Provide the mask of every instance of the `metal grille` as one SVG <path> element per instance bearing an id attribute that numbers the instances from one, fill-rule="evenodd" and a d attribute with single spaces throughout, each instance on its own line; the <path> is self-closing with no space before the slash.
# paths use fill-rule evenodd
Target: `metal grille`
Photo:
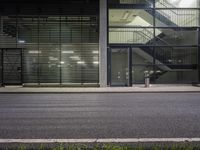
<path id="1" fill-rule="evenodd" d="M 6 84 L 21 84 L 21 49 L 4 49 L 3 52 L 3 83 Z"/>

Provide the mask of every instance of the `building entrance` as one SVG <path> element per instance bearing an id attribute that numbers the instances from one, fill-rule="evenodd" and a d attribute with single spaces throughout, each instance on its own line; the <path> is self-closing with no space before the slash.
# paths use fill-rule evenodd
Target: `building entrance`
<path id="1" fill-rule="evenodd" d="M 1 56 L 2 62 L 1 60 L 2 68 L 1 66 L 2 72 L 2 85 L 21 85 L 22 83 L 22 49 L 1 49 Z"/>
<path id="2" fill-rule="evenodd" d="M 111 48 L 110 51 L 110 64 L 111 68 L 110 70 L 111 86 L 129 86 L 130 80 L 129 57 L 129 48 Z"/>

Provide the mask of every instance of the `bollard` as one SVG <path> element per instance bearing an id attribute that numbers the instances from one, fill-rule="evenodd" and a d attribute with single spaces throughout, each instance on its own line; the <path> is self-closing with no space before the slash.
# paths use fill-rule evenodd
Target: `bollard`
<path id="1" fill-rule="evenodd" d="M 145 77 L 145 86 L 146 88 L 150 87 L 150 78 L 149 77 Z"/>

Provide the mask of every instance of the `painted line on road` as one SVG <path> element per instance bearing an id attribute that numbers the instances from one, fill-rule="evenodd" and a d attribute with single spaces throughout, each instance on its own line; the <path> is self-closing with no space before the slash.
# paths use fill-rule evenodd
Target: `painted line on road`
<path id="1" fill-rule="evenodd" d="M 4 143 L 147 143 L 164 142 L 200 142 L 200 138 L 104 138 L 106 139 L 102 138 L 95 138 L 93 139 L 0 139 L 0 144 Z"/>

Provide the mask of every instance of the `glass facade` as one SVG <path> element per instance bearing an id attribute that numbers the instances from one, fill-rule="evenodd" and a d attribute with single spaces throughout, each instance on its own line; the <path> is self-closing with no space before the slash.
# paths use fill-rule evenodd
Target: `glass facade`
<path id="1" fill-rule="evenodd" d="M 98 17 L 97 15 L 77 16 L 53 16 L 41 15 L 39 16 L 1 16 L 1 38 L 0 42 L 1 56 L 4 57 L 3 51 L 10 49 L 10 51 L 17 49 L 22 51 L 22 71 L 21 69 L 22 77 L 22 83 L 26 84 L 41 85 L 46 85 L 50 84 L 57 85 L 83 85 L 85 84 L 98 85 L 99 81 L 99 40 Z M 4 72 L 1 71 L 1 77 Z"/>
<path id="2" fill-rule="evenodd" d="M 92 85 L 99 86 L 99 83 L 106 87 L 106 84 L 116 86 L 120 85 L 127 86 L 144 83 L 145 75 L 149 77 L 151 84 L 170 84 L 200 82 L 200 0 L 109 0 L 99 1 L 91 1 L 85 0 L 75 1 L 73 0 L 57 2 L 56 0 L 52 0 L 48 3 L 36 2 L 29 3 L 24 1 L 14 2 L 0 2 L 1 7 L 0 12 L 0 80 L 2 84 L 7 84 L 6 81 L 13 79 L 11 84 L 20 84 L 42 86 L 50 85 L 61 86 L 87 86 Z"/>
<path id="3" fill-rule="evenodd" d="M 108 0 L 108 38 L 109 52 L 111 57 L 112 49 L 117 47 L 126 48 L 129 54 L 127 60 L 129 64 L 126 69 L 129 75 L 129 84 L 144 83 L 144 73 L 149 75 L 151 83 L 164 84 L 186 83 L 199 82 L 199 53 L 200 39 L 199 35 L 200 15 L 200 0 L 176 0 L 178 1 L 170 0 Z M 118 82 L 111 82 L 114 75 L 120 80 L 121 76 L 118 75 L 122 73 L 119 69 L 113 76 L 112 65 L 110 70 L 108 70 L 110 75 L 109 80 L 109 85 L 114 85 Z M 116 65 L 122 64 L 121 63 L 120 59 Z M 112 57 L 108 58 L 112 60 Z"/>

